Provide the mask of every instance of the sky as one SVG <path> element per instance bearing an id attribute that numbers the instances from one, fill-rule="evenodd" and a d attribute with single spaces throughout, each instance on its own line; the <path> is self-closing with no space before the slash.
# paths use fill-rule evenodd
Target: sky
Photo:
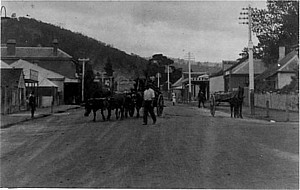
<path id="1" fill-rule="evenodd" d="M 248 43 L 248 25 L 239 24 L 239 18 L 243 8 L 249 5 L 261 9 L 266 8 L 266 0 L 254 1 L 248 1 L 244 0 L 236 1 L 219 0 L 211 1 L 115 1 L 29 1 L 23 0 L 21 1 L 1 1 L 1 5 L 6 7 L 7 16 L 11 16 L 12 13 L 16 13 L 17 17 L 26 17 L 57 25 L 74 32 L 78 32 L 95 39 L 110 45 L 129 54 L 133 53 L 143 57 L 150 57 L 154 54 L 160 53 L 168 57 L 185 59 L 189 51 L 195 61 L 207 62 L 222 62 L 222 60 L 235 60 L 239 58 L 239 54 Z M 253 40 L 255 46 L 258 42 L 254 35 Z"/>

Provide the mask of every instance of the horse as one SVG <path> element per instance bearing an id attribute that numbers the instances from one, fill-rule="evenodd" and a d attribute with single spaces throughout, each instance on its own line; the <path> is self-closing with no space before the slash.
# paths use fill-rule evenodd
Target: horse
<path id="1" fill-rule="evenodd" d="M 238 118 L 243 118 L 242 113 L 242 107 L 244 96 L 244 88 L 240 87 L 239 86 L 238 91 L 234 92 L 232 97 L 231 97 L 229 101 L 231 113 L 231 117 Z"/>
<path id="2" fill-rule="evenodd" d="M 90 100 L 89 98 L 85 104 L 85 111 L 84 116 L 88 117 L 92 110 L 93 112 L 93 120 L 95 123 L 96 119 L 96 113 L 100 108 L 101 112 L 103 121 L 108 120 L 110 116 L 111 111 L 109 107 L 109 103 L 107 99 L 105 98 L 91 98 Z M 104 110 L 108 110 L 108 114 L 107 119 L 104 114 Z"/>
<path id="3" fill-rule="evenodd" d="M 130 115 L 128 116 L 133 117 L 135 108 L 135 104 L 133 98 L 133 93 L 126 93 L 125 95 L 124 110 L 125 118 L 129 117 L 127 116 Z"/>
<path id="4" fill-rule="evenodd" d="M 123 94 L 114 94 L 113 96 L 106 98 L 108 99 L 109 107 L 110 110 L 115 110 L 116 119 L 118 120 L 119 118 L 119 111 L 121 115 L 121 119 L 125 118 L 124 117 L 124 109 L 125 99 L 125 95 Z"/>
<path id="5" fill-rule="evenodd" d="M 134 105 L 135 108 L 137 113 L 136 116 L 138 119 L 140 116 L 139 112 L 140 110 L 143 106 L 143 96 L 142 92 L 135 92 L 132 94 L 132 98 Z"/>

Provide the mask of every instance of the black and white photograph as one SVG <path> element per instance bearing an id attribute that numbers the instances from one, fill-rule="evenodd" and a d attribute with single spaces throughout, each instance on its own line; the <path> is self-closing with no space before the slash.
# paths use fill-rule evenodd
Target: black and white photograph
<path id="1" fill-rule="evenodd" d="M 1 84 L 0 145 L 0 188 L 7 189 L 11 188 L 124 189 L 299 189 L 299 0 L 174 0 L 168 1 L 150 0 L 1 0 L 1 31 L 0 78 Z"/>

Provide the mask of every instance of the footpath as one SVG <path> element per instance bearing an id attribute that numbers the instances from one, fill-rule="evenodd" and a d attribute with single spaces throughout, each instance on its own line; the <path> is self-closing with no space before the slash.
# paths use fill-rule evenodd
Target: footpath
<path id="1" fill-rule="evenodd" d="M 251 118 L 255 119 L 264 120 L 272 122 L 299 122 L 299 112 L 291 111 L 287 112 L 283 110 L 279 110 L 269 109 L 269 114 L 267 114 L 267 110 L 268 109 L 264 108 L 255 107 L 253 116 L 251 114 L 250 107 L 244 106 L 243 105 L 242 113 L 244 118 Z M 224 112 L 230 114 L 230 109 L 229 105 L 225 104 L 221 104 L 221 105 L 216 106 L 216 111 L 219 111 Z M 198 102 L 194 101 L 194 102 L 187 103 L 191 106 L 199 107 L 198 106 Z M 209 109 L 209 104 L 207 101 L 205 104 L 206 109 Z M 198 109 L 203 109 L 201 104 L 201 108 Z"/>
<path id="2" fill-rule="evenodd" d="M 51 110 L 51 107 L 39 108 L 36 109 L 34 116 L 34 118 L 31 118 L 31 112 L 29 111 L 23 111 L 5 115 L 1 115 L 0 118 L 1 123 L 0 128 L 7 128 L 14 125 L 27 121 L 40 118 L 49 116 L 55 114 L 60 114 L 72 109 L 77 109 L 81 107 L 78 105 L 60 105 L 58 106 L 54 106 Z"/>

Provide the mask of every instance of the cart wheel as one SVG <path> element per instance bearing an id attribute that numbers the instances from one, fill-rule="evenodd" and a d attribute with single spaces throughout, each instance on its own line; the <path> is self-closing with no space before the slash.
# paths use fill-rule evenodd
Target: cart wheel
<path id="1" fill-rule="evenodd" d="M 162 94 L 161 93 L 158 97 L 157 102 L 157 106 L 156 104 L 157 110 L 157 116 L 161 116 L 163 112 L 164 104 L 164 102 Z"/>
<path id="2" fill-rule="evenodd" d="M 212 93 L 210 100 L 210 111 L 212 116 L 214 117 L 215 113 L 216 106 L 215 97 Z"/>

